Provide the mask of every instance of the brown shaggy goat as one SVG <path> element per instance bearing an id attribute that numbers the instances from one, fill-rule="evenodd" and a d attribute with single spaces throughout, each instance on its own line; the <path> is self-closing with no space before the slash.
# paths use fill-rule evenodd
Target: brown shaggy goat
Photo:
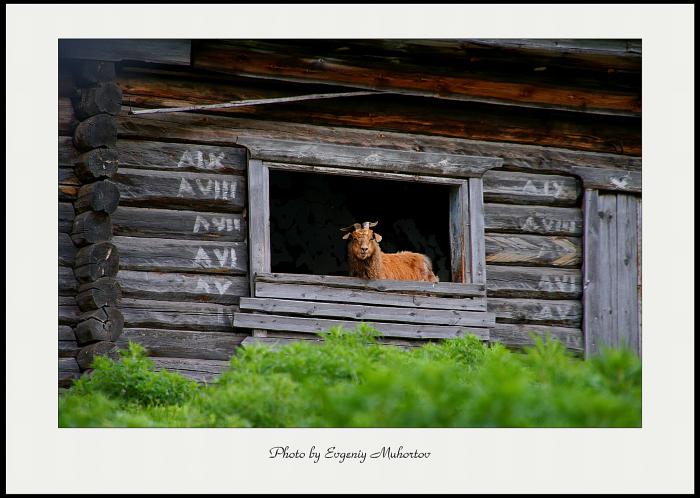
<path id="1" fill-rule="evenodd" d="M 404 251 L 391 254 L 383 253 L 379 246 L 382 236 L 370 230 L 379 222 L 365 222 L 361 226 L 358 222 L 351 226 L 340 230 L 348 232 L 342 238 L 348 241 L 348 260 L 350 276 L 369 279 L 413 280 L 417 281 L 438 282 L 439 278 L 433 274 L 431 260 L 425 255 L 413 252 Z"/>

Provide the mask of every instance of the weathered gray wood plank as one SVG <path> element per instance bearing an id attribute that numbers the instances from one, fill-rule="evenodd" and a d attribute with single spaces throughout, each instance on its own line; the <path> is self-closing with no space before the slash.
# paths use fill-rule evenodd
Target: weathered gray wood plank
<path id="1" fill-rule="evenodd" d="M 161 328 L 171 330 L 177 329 L 233 332 L 233 313 L 238 310 L 238 306 L 227 306 L 205 303 L 190 303 L 133 299 L 123 298 L 119 308 L 124 317 L 125 328 Z"/>
<path id="2" fill-rule="evenodd" d="M 490 330 L 490 342 L 499 342 L 509 347 L 516 348 L 521 348 L 534 345 L 530 335 L 543 338 L 547 336 L 558 340 L 569 350 L 576 353 L 583 353 L 583 334 L 580 328 L 561 327 L 545 325 L 519 324 L 497 323 L 495 327 Z"/>
<path id="3" fill-rule="evenodd" d="M 155 208 L 164 208 L 234 212 L 240 212 L 246 203 L 245 182 L 242 176 L 227 175 L 133 169 L 121 167 L 112 180 L 117 184 L 121 196 L 119 205 Z"/>
<path id="4" fill-rule="evenodd" d="M 486 263 L 504 265 L 508 264 L 521 265 L 567 267 L 578 267 L 581 262 L 581 239 L 576 237 L 527 235 L 517 234 L 498 234 L 490 233 L 485 235 Z"/>
<path id="5" fill-rule="evenodd" d="M 247 272 L 247 250 L 245 242 L 228 242 L 185 240 L 135 237 L 115 236 L 112 241 L 119 250 L 121 269 L 172 272 L 182 271 L 200 273 L 210 273 L 243 274 Z"/>
<path id="6" fill-rule="evenodd" d="M 581 194 L 580 181 L 574 177 L 496 170 L 490 170 L 483 175 L 484 188 L 484 198 L 485 202 L 516 204 L 556 205 L 561 206 L 576 206 Z"/>
<path id="7" fill-rule="evenodd" d="M 239 136 L 237 143 L 249 148 L 251 158 L 274 162 L 315 165 L 389 172 L 403 172 L 416 174 L 455 177 L 463 178 L 480 176 L 489 169 L 502 166 L 502 160 L 496 158 L 403 151 L 370 147 L 326 144 L 312 144 L 304 142 L 274 139 L 261 139 L 251 136 Z"/>
<path id="8" fill-rule="evenodd" d="M 125 328 L 117 344 L 121 348 L 126 348 L 130 341 L 142 345 L 147 351 L 150 356 L 180 358 L 185 358 L 228 361 L 246 336 L 242 333 L 180 330 L 170 330 L 139 328 Z"/>
<path id="9" fill-rule="evenodd" d="M 449 194 L 450 218 L 449 222 L 450 236 L 450 256 L 452 279 L 453 282 L 472 283 L 470 262 L 471 258 L 470 235 L 469 196 L 469 186 L 467 181 L 460 185 L 452 187 Z"/>
<path id="10" fill-rule="evenodd" d="M 73 325 L 77 324 L 79 316 L 81 312 L 73 296 L 58 296 L 58 325 Z"/>
<path id="11" fill-rule="evenodd" d="M 485 311 L 485 298 L 453 298 L 419 295 L 410 295 L 367 290 L 338 288 L 321 285 L 270 283 L 260 281 L 256 283 L 255 297 L 262 297 L 332 302 L 379 305 L 441 309 L 451 309 L 469 311 Z"/>
<path id="12" fill-rule="evenodd" d="M 481 284 L 467 284 L 447 282 L 434 283 L 426 282 L 390 280 L 369 280 L 361 278 L 283 273 L 259 273 L 256 277 L 256 282 L 314 285 L 322 285 L 337 288 L 366 290 L 407 294 L 419 294 L 449 297 L 477 297 L 485 295 L 485 286 Z"/>
<path id="13" fill-rule="evenodd" d="M 485 231 L 490 232 L 519 233 L 546 235 L 555 235 L 578 236 L 582 235 L 582 213 L 580 209 L 574 208 L 539 206 L 530 206 L 487 203 L 485 207 Z"/>
<path id="14" fill-rule="evenodd" d="M 245 148 L 239 147 L 212 146 L 197 144 L 168 143 L 167 142 L 119 139 L 116 148 L 119 154 L 120 167 L 142 169 L 147 169 L 225 174 L 240 173 L 246 169 L 247 159 L 247 152 Z"/>
<path id="15" fill-rule="evenodd" d="M 59 266 L 72 267 L 74 266 L 77 249 L 69 235 L 66 233 L 58 233 L 58 262 Z"/>
<path id="16" fill-rule="evenodd" d="M 271 267 L 270 252 L 270 210 L 269 187 L 269 169 L 258 160 L 249 161 L 248 170 L 249 210 L 249 242 L 250 269 L 249 273 L 251 295 L 254 295 L 256 274 L 269 272 Z"/>
<path id="17" fill-rule="evenodd" d="M 157 272 L 122 270 L 117 275 L 124 296 L 128 298 L 164 301 L 180 301 L 214 303 L 228 305 L 237 304 L 241 296 L 249 296 L 249 281 L 247 276 L 212 275 L 165 272 Z"/>
<path id="18" fill-rule="evenodd" d="M 71 267 L 59 266 L 58 271 L 58 292 L 60 296 L 74 296 L 77 294 L 78 286 L 78 282 Z"/>
<path id="19" fill-rule="evenodd" d="M 239 213 L 220 213 L 119 206 L 112 216 L 114 235 L 152 237 L 180 239 L 213 240 L 234 242 L 245 240 L 247 235 L 247 226 L 245 218 Z"/>
<path id="20" fill-rule="evenodd" d="M 637 230 L 636 223 L 638 218 L 637 213 L 637 198 L 631 195 L 617 194 L 616 205 L 617 209 L 616 218 L 616 279 L 617 283 L 616 290 L 617 303 L 615 308 L 616 322 L 615 327 L 618 333 L 617 344 L 624 345 L 635 351 L 639 351 L 637 281 Z"/>
<path id="21" fill-rule="evenodd" d="M 636 222 L 637 232 L 637 239 L 636 241 L 637 247 L 637 316 L 638 326 L 637 333 L 638 353 L 641 358 L 642 352 L 642 200 L 641 197 L 637 199 L 637 218 Z"/>
<path id="22" fill-rule="evenodd" d="M 469 181 L 469 202 L 470 266 L 471 282 L 478 284 L 485 284 L 486 280 L 486 271 L 485 266 L 486 262 L 484 236 L 484 214 L 483 191 L 483 180 L 480 178 L 471 178 Z"/>
<path id="23" fill-rule="evenodd" d="M 130 60 L 163 64 L 186 65 L 190 64 L 191 41 L 186 39 L 59 39 L 59 58 L 104 61 L 115 61 Z"/>
<path id="24" fill-rule="evenodd" d="M 600 325 L 601 304 L 598 297 L 603 282 L 600 275 L 602 260 L 599 250 L 600 243 L 603 236 L 602 230 L 603 218 L 599 214 L 599 191 L 587 189 L 584 194 L 584 255 L 583 268 L 584 280 L 582 302 L 584 313 L 582 323 L 585 342 L 585 353 L 587 357 L 596 353 L 599 347 L 598 340 L 598 332 Z"/>
<path id="25" fill-rule="evenodd" d="M 80 369 L 75 358 L 71 357 L 65 358 L 58 358 L 58 387 L 68 387 L 76 380 L 80 377 Z"/>
<path id="26" fill-rule="evenodd" d="M 582 294 L 582 277 L 580 269 L 571 269 L 540 267 L 523 267 L 487 265 L 487 297 L 537 298 L 548 299 L 580 299 Z"/>
<path id="27" fill-rule="evenodd" d="M 495 314 L 498 323 L 522 323 L 545 324 L 581 327 L 582 309 L 580 301 L 576 300 L 550 300 L 489 298 L 487 302 L 488 311 Z"/>
<path id="28" fill-rule="evenodd" d="M 67 202 L 58 202 L 58 226 L 59 232 L 64 233 L 70 234 L 72 230 L 73 225 L 73 221 L 75 217 L 75 212 L 72 204 Z"/>
<path id="29" fill-rule="evenodd" d="M 495 317 L 492 313 L 449 310 L 439 310 L 382 306 L 358 305 L 343 303 L 336 303 L 260 298 L 242 298 L 239 305 L 241 310 L 277 314 L 289 314 L 313 317 L 323 317 L 384 322 L 397 322 L 411 324 L 457 325 L 481 327 L 491 327 L 495 325 Z"/>
<path id="30" fill-rule="evenodd" d="M 75 148 L 72 141 L 72 137 L 68 136 L 58 136 L 58 167 L 68 167 L 73 168 L 80 153 Z"/>
<path id="31" fill-rule="evenodd" d="M 340 326 L 352 330 L 360 321 L 292 317 L 288 316 L 247 313 L 234 313 L 234 326 L 241 328 L 256 328 L 268 330 L 290 331 L 303 332 L 313 334 L 326 331 L 331 327 Z M 488 329 L 475 327 L 396 324 L 364 321 L 380 331 L 386 337 L 400 337 L 418 339 L 441 338 L 455 337 L 467 333 L 473 334 L 483 340 L 488 340 Z"/>
<path id="32" fill-rule="evenodd" d="M 182 358 L 153 357 L 152 360 L 157 370 L 165 369 L 172 372 L 177 373 L 201 383 L 215 383 L 218 376 L 228 369 L 229 361 Z"/>

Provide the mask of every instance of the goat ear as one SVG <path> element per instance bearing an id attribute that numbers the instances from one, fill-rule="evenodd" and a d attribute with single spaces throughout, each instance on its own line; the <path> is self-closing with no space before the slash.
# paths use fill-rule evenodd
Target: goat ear
<path id="1" fill-rule="evenodd" d="M 350 232 L 348 233 L 347 233 L 341 238 L 345 240 L 346 239 L 348 239 L 351 234 Z"/>
<path id="2" fill-rule="evenodd" d="M 382 236 L 376 233 L 374 233 L 374 237 L 377 243 L 381 242 L 382 238 Z"/>

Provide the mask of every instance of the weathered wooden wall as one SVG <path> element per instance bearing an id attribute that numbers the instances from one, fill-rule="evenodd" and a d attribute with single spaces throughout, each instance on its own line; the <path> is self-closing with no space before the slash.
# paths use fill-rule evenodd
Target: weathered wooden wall
<path id="1" fill-rule="evenodd" d="M 490 99 L 507 99 L 508 86 L 494 86 L 484 102 L 467 87 L 457 85 L 448 100 L 406 95 L 380 96 L 240 108 L 216 112 L 128 115 L 128 109 L 178 106 L 333 91 L 326 65 L 301 77 L 285 64 L 278 79 L 244 57 L 233 67 L 230 58 L 215 56 L 209 43 L 193 45 L 191 64 L 179 66 L 124 62 L 117 64 L 116 81 L 123 93 L 123 110 L 117 120 L 120 169 L 114 178 L 122 199 L 112 218 L 115 244 L 120 252 L 121 310 L 126 321 L 120 345 L 131 339 L 144 344 L 161 365 L 205 380 L 220 369 L 250 331 L 233 329 L 231 319 L 241 297 L 248 296 L 247 249 L 246 148 L 272 139 L 455 154 L 501 157 L 505 165 L 484 175 L 486 273 L 489 310 L 496 314 L 497 324 L 490 337 L 516 348 L 530 343 L 529 333 L 554 335 L 574 351 L 583 352 L 582 318 L 583 188 L 641 191 L 641 123 L 633 49 L 581 55 L 574 50 L 551 65 L 573 74 L 576 64 L 595 66 L 601 56 L 614 71 L 596 71 L 574 104 L 558 101 L 558 92 L 541 92 L 516 105 L 491 105 Z M 70 228 L 78 185 L 72 166 L 76 154 L 68 138 L 78 122 L 68 98 L 74 85 L 67 73 L 59 74 L 59 227 Z M 65 269 L 75 256 L 65 232 L 59 233 L 60 325 L 75 321 L 74 283 Z M 485 50 L 484 69 L 511 59 L 520 47 L 497 52 Z M 67 357 L 74 348 L 66 329 L 59 329 L 59 345 Z M 349 82 L 364 85 L 354 70 L 347 72 Z M 543 47 L 542 60 L 552 62 L 548 47 Z M 426 96 L 431 89 L 413 89 Z M 404 51 L 400 44 L 386 50 Z M 261 47 L 247 47 L 260 55 Z"/>

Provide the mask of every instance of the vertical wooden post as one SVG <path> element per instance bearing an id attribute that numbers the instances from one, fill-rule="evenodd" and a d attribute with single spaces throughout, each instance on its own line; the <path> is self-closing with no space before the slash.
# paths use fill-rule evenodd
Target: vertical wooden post
<path id="1" fill-rule="evenodd" d="M 450 206 L 450 218 L 451 264 L 452 282 L 466 283 L 471 282 L 471 266 L 470 233 L 469 204 L 469 183 L 466 181 L 460 185 L 451 187 L 449 200 Z"/>
<path id="2" fill-rule="evenodd" d="M 471 283 L 475 283 L 486 284 L 486 276 L 484 215 L 483 192 L 483 180 L 480 178 L 469 178 L 469 228 L 471 253 L 470 257 L 471 279 Z"/>
<path id="3" fill-rule="evenodd" d="M 255 298 L 255 277 L 256 273 L 270 272 L 270 214 L 269 191 L 269 168 L 259 160 L 250 160 L 248 164 L 248 221 L 249 239 L 248 243 L 250 288 L 251 296 Z"/>

